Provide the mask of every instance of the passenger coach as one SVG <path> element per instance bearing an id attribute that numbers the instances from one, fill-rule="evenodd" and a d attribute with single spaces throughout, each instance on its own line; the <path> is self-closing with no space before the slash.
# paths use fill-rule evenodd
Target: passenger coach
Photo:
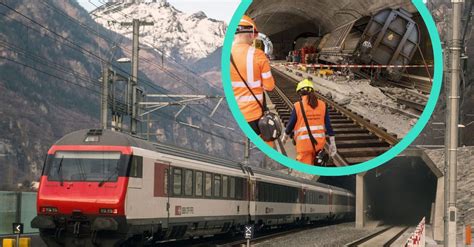
<path id="1" fill-rule="evenodd" d="M 50 147 L 41 178 L 37 201 L 37 215 L 32 222 L 32 227 L 39 228 L 41 236 L 49 246 L 82 246 L 141 245 L 145 243 L 212 235 L 240 231 L 245 224 L 253 223 L 260 228 L 290 224 L 305 224 L 321 220 L 348 219 L 353 218 L 354 208 L 354 196 L 349 191 L 323 184 L 296 178 L 277 172 L 243 166 L 239 163 L 163 144 L 154 144 L 125 134 L 107 130 L 80 130 L 67 135 Z"/>

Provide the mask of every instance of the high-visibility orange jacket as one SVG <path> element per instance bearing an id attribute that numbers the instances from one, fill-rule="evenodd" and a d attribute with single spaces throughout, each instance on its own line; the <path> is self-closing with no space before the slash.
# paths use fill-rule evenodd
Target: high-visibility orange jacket
<path id="1" fill-rule="evenodd" d="M 263 51 L 247 44 L 235 44 L 232 48 L 232 55 L 235 63 L 240 73 L 245 80 L 252 91 L 261 103 L 263 103 L 264 90 L 269 91 L 273 90 L 275 83 L 271 73 L 271 70 L 269 62 Z M 257 120 L 261 117 L 263 113 L 260 106 L 240 77 L 232 64 L 231 65 L 231 78 L 234 95 L 239 107 L 248 123 L 249 122 Z"/>
<path id="2" fill-rule="evenodd" d="M 325 123 L 326 105 L 324 101 L 318 100 L 318 104 L 316 108 L 313 109 L 308 103 L 308 97 L 303 95 L 302 101 L 303 105 L 310 129 L 314 138 L 318 142 L 315 146 L 316 151 L 323 149 L 326 142 L 325 133 Z M 303 116 L 301 111 L 300 102 L 296 102 L 294 105 L 295 112 L 296 110 L 297 119 L 294 130 L 294 136 L 296 143 L 296 150 L 298 153 L 303 152 L 313 151 L 312 144 Z"/>

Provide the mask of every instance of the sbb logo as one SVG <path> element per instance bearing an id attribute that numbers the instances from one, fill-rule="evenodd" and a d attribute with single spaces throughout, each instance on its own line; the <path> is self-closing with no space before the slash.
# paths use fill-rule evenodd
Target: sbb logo
<path id="1" fill-rule="evenodd" d="M 180 206 L 175 206 L 175 215 L 181 215 L 182 213 L 182 209 L 181 211 L 182 207 Z"/>

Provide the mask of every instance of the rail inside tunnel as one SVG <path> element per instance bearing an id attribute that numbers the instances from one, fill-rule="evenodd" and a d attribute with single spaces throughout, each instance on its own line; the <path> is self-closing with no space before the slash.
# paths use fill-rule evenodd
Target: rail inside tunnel
<path id="1" fill-rule="evenodd" d="M 429 223 L 431 219 L 432 205 L 435 201 L 437 185 L 437 178 L 431 170 L 420 157 L 399 157 L 383 166 L 369 171 L 365 176 L 366 199 L 365 212 L 369 220 L 373 220 L 382 221 L 384 224 L 409 225 L 417 224 L 424 216 Z"/>

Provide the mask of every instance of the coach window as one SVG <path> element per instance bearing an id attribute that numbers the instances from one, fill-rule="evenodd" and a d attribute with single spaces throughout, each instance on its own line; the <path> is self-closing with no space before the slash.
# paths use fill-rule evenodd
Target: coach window
<path id="1" fill-rule="evenodd" d="M 173 195 L 181 195 L 182 191 L 182 169 L 176 168 L 174 168 L 173 171 Z"/>
<path id="2" fill-rule="evenodd" d="M 220 197 L 221 195 L 221 176 L 219 175 L 214 175 L 214 197 Z"/>
<path id="3" fill-rule="evenodd" d="M 263 195 L 264 201 L 272 202 L 276 202 L 274 201 L 278 198 L 276 198 L 274 193 L 273 192 L 273 186 L 275 185 L 266 183 L 264 185 L 264 197 Z"/>
<path id="4" fill-rule="evenodd" d="M 236 185 L 236 181 L 235 177 L 230 177 L 230 188 L 229 197 L 231 198 L 235 198 L 235 191 Z"/>
<path id="5" fill-rule="evenodd" d="M 130 170 L 130 177 L 138 178 L 142 178 L 143 176 L 143 157 L 139 156 L 132 156 L 132 158 Z"/>
<path id="6" fill-rule="evenodd" d="M 193 194 L 193 190 L 192 192 L 193 186 L 193 171 L 191 170 L 185 170 L 184 179 L 184 195 L 187 196 L 192 196 Z"/>
<path id="7" fill-rule="evenodd" d="M 195 174 L 195 195 L 199 197 L 203 196 L 202 195 L 203 181 L 203 173 L 201 172 L 196 171 Z"/>
<path id="8" fill-rule="evenodd" d="M 223 176 L 222 179 L 222 196 L 223 198 L 227 198 L 228 196 L 228 186 L 229 182 L 228 180 L 228 176 Z"/>
<path id="9" fill-rule="evenodd" d="M 239 199 L 243 199 L 243 189 L 244 191 L 243 184 L 243 179 L 241 178 L 236 178 L 236 198 Z"/>
<path id="10" fill-rule="evenodd" d="M 205 176 L 205 196 L 207 197 L 211 197 L 212 195 L 212 174 L 208 173 L 206 173 Z"/>
<path id="11" fill-rule="evenodd" d="M 318 199 L 318 204 L 326 204 L 326 202 L 324 194 L 319 194 Z"/>

